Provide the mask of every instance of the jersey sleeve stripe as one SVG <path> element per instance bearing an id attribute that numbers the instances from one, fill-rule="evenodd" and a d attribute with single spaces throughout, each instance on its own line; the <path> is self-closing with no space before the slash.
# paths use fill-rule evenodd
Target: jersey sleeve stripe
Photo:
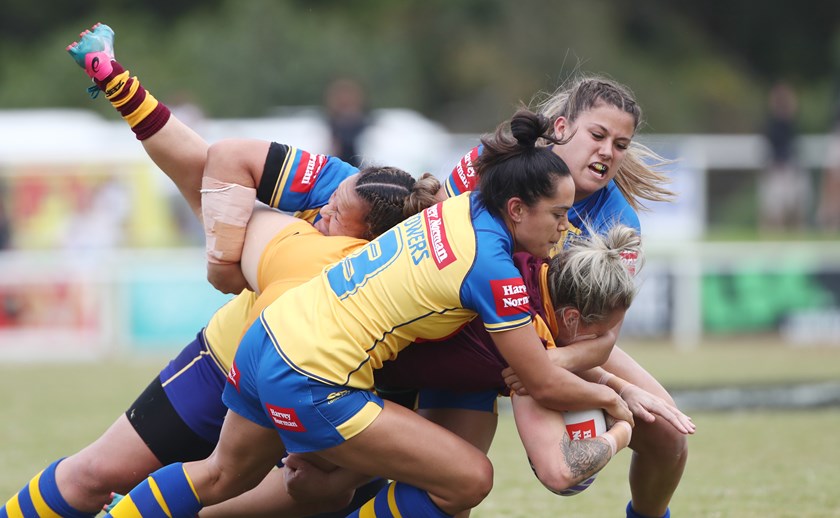
<path id="1" fill-rule="evenodd" d="M 530 324 L 532 318 L 529 313 L 526 317 L 512 321 L 494 324 L 489 324 L 485 322 L 485 327 L 487 331 L 492 333 L 497 332 L 506 331 L 519 328 L 524 326 Z"/>
<path id="2" fill-rule="evenodd" d="M 277 207 L 289 177 L 289 174 L 295 154 L 295 148 L 274 142 L 271 142 L 265 163 L 261 180 L 257 192 L 257 196 L 258 200 L 273 207 Z"/>

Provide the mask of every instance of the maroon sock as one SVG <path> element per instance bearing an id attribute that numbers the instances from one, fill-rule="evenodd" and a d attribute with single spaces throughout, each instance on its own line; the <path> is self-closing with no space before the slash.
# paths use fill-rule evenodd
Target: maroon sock
<path id="1" fill-rule="evenodd" d="M 106 96 L 115 108 L 131 127 L 138 140 L 145 140 L 159 131 L 170 118 L 171 113 L 167 106 L 157 100 L 139 84 L 137 77 L 131 77 L 125 74 L 126 70 L 116 61 L 112 61 L 113 71 L 108 77 L 101 81 L 96 82 L 97 86 L 105 92 Z M 107 90 L 109 83 L 123 73 L 128 78 Z M 149 112 L 139 118 L 134 114 L 137 112 Z M 134 82 L 138 83 L 136 91 L 132 92 Z"/>

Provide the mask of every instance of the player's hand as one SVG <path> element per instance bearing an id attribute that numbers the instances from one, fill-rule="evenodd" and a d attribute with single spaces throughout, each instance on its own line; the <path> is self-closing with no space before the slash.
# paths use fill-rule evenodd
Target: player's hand
<path id="1" fill-rule="evenodd" d="M 247 281 L 243 274 L 239 263 L 220 264 L 209 262 L 207 264 L 207 278 L 211 285 L 223 293 L 230 294 L 239 294 L 245 289 L 249 288 Z"/>
<path id="2" fill-rule="evenodd" d="M 604 386 L 603 388 L 608 390 L 616 397 L 610 397 L 608 403 L 602 408 L 606 413 L 614 419 L 619 420 L 627 421 L 631 426 L 635 426 L 633 415 L 626 401 L 613 391 Z"/>
<path id="3" fill-rule="evenodd" d="M 511 391 L 521 396 L 528 395 L 528 392 L 511 367 L 507 367 L 502 370 L 502 374 L 504 381 L 506 385 Z"/>
<path id="4" fill-rule="evenodd" d="M 654 422 L 657 416 L 666 420 L 676 429 L 684 434 L 692 434 L 696 431 L 696 427 L 691 418 L 661 398 L 635 385 L 630 384 L 621 390 L 620 395 L 627 403 L 633 414 L 645 422 L 650 423 Z"/>
<path id="5" fill-rule="evenodd" d="M 330 477 L 331 471 L 325 471 L 304 459 L 301 455 L 289 454 L 283 461 L 283 471 L 285 484 L 289 495 L 298 502 L 316 502 L 325 498 L 325 488 L 332 488 Z M 349 490 L 348 502 L 352 496 L 352 490 Z"/>

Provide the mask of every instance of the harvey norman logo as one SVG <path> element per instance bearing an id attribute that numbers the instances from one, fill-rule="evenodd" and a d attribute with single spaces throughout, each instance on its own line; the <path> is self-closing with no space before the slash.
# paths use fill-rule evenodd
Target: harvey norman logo
<path id="1" fill-rule="evenodd" d="M 478 148 L 474 148 L 464 156 L 458 164 L 453 172 L 454 175 L 457 180 L 457 187 L 460 192 L 470 191 L 473 190 L 475 182 L 475 173 L 474 162 L 478 156 Z"/>
<path id="2" fill-rule="evenodd" d="M 307 430 L 300 421 L 294 410 L 290 408 L 285 408 L 279 407 L 266 403 L 266 408 L 274 424 L 278 429 L 296 432 L 304 432 Z"/>
<path id="3" fill-rule="evenodd" d="M 526 288 L 521 278 L 511 278 L 502 280 L 491 280 L 490 282 L 494 300 L 496 304 L 496 311 L 499 316 L 510 316 L 529 312 L 529 297 L 527 293 Z"/>
<path id="4" fill-rule="evenodd" d="M 579 423 L 571 424 L 567 424 L 566 427 L 571 440 L 577 440 L 588 439 L 596 437 L 596 427 L 594 419 L 590 419 Z"/>
<path id="5" fill-rule="evenodd" d="M 305 193 L 310 192 L 320 172 L 327 160 L 326 155 L 312 154 L 305 151 L 301 151 L 300 160 L 294 175 L 291 191 L 301 193 Z"/>
<path id="6" fill-rule="evenodd" d="M 426 210 L 425 215 L 425 223 L 427 232 L 431 246 L 432 254 L 435 263 L 439 270 L 444 268 L 456 260 L 451 246 L 447 238 L 445 226 L 443 224 L 441 209 L 441 204 L 439 203 Z"/>
<path id="7" fill-rule="evenodd" d="M 228 373 L 227 378 L 227 382 L 233 385 L 238 393 L 240 390 L 240 381 L 241 375 L 234 361 L 234 363 L 231 366 Z"/>

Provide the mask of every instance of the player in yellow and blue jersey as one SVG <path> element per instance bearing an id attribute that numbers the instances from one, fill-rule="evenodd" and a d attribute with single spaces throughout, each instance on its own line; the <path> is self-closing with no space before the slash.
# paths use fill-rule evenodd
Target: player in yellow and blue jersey
<path id="1" fill-rule="evenodd" d="M 399 480 L 361 512 L 366 513 L 389 501 L 407 516 L 442 516 L 475 506 L 490 488 L 491 474 L 486 457 L 468 444 L 410 412 L 384 403 L 372 392 L 372 371 L 413 340 L 439 338 L 456 331 L 478 313 L 502 352 L 534 398 L 549 407 L 601 407 L 622 418 L 631 419 L 627 409 L 613 391 L 584 381 L 544 360 L 545 350 L 530 324 L 527 293 L 510 255 L 518 249 L 545 257 L 560 239 L 574 192 L 561 159 L 532 145 L 548 128 L 543 119 L 524 111 L 511 119 L 512 138 L 501 131 L 484 143 L 496 147 L 482 158 L 485 164 L 480 192 L 447 201 L 407 220 L 307 283 L 289 291 L 267 307 L 240 344 L 224 397 L 230 408 L 217 449 L 207 460 L 183 465 L 171 465 L 153 474 L 114 508 L 113 517 L 131 513 L 155 517 L 165 505 L 175 515 L 195 513 L 200 507 L 240 493 L 263 478 L 273 459 L 286 452 L 318 452 L 309 459 Z M 157 487 L 155 498 L 148 490 Z"/>
<path id="2" fill-rule="evenodd" d="M 0 516 L 21 511 L 26 516 L 92 516 L 110 500 L 110 491 L 127 491 L 153 470 L 172 462 L 205 458 L 216 444 L 226 409 L 220 397 L 225 378 L 257 295 L 247 290 L 219 309 L 189 345 L 171 362 L 103 436 L 77 454 L 53 463 L 0 510 Z M 325 265 L 338 260 L 411 213 L 431 203 L 439 183 L 424 178 L 418 181 L 399 169 L 379 167 L 360 170 L 335 158 L 309 153 L 291 146 L 259 141 L 224 141 L 213 146 L 212 167 L 239 167 L 258 180 L 255 191 L 259 200 L 305 219 L 273 242 L 286 254 L 274 253 L 261 264 L 269 280 L 281 273 L 288 283 L 298 284 L 315 276 Z M 172 115 L 167 108 L 145 92 L 136 77 L 130 79 L 116 60 L 112 62 L 110 75 L 98 82 L 103 90 L 116 79 L 128 93 L 126 98 L 119 89 L 111 89 L 110 96 L 123 102 L 119 106 L 153 106 L 138 115 L 120 109 L 151 156 L 172 178 L 196 213 L 200 212 L 198 188 L 209 145 Z M 113 33 L 107 26 L 99 25 L 83 34 L 83 45 L 113 51 Z M 337 200 L 334 194 L 350 178 L 354 178 L 353 189 L 343 189 L 343 198 Z M 323 235 L 332 232 L 336 237 L 324 241 Z M 321 507 L 334 507 L 326 498 Z"/>
<path id="3" fill-rule="evenodd" d="M 110 498 L 110 491 L 127 490 L 156 468 L 172 462 L 205 458 L 217 442 L 226 409 L 220 397 L 224 381 L 256 297 L 252 291 L 244 291 L 218 310 L 193 341 L 172 360 L 102 438 L 78 454 L 53 464 L 36 478 L 43 488 L 56 488 L 36 494 L 25 490 L 6 505 L 10 513 L 19 507 L 24 510 L 39 499 L 61 515 L 72 516 L 80 507 L 85 515 L 94 515 Z M 299 284 L 317 275 L 324 266 L 339 259 L 368 242 L 363 239 L 345 236 L 336 236 L 324 241 L 324 235 L 308 222 L 301 220 L 286 232 L 276 236 L 274 249 L 283 250 L 266 257 L 261 265 L 266 279 L 277 277 L 279 271 L 287 284 Z M 396 170 L 381 169 L 359 172 L 358 190 L 364 195 L 366 186 L 373 186 L 381 202 L 392 202 L 394 210 L 390 222 L 402 220 L 403 209 L 398 206 L 417 182 L 410 176 Z M 94 496 L 82 502 L 69 504 L 58 488 L 64 488 L 65 494 L 74 495 L 73 491 L 86 490 Z M 272 143 L 266 170 L 270 171 L 271 158 L 300 151 Z M 428 190 L 430 200 L 436 190 L 436 182 Z M 73 484 L 57 483 L 69 476 Z M 56 469 L 64 470 L 57 479 Z M 24 512 L 24 516 L 33 516 L 32 512 Z M 375 227 L 371 231 L 377 233 L 382 231 Z M 387 219 L 378 222 L 387 226 Z M 332 507 L 327 499 L 324 506 Z"/>
<path id="4" fill-rule="evenodd" d="M 250 304 L 254 296 L 250 295 L 247 297 L 239 297 L 232 303 L 220 310 L 220 314 L 226 312 L 232 315 L 237 315 L 232 317 L 233 322 L 240 319 L 245 310 Z M 307 170 L 306 165 L 318 163 L 318 158 L 311 159 L 298 157 L 286 163 L 288 164 L 287 170 L 291 170 L 305 172 Z M 211 335 L 218 332 L 223 332 L 224 326 L 219 326 L 219 319 L 215 315 L 214 318 L 210 325 L 204 330 L 204 334 Z M 158 131 L 162 134 L 164 134 L 174 126 L 178 121 L 173 118 L 166 121 L 163 127 Z M 228 356 L 228 357 L 218 362 L 217 363 L 223 367 L 229 363 L 229 357 L 233 353 L 229 351 L 220 351 L 218 356 Z M 145 146 L 149 149 L 149 141 L 155 141 L 155 133 L 151 133 L 151 137 L 143 140 Z M 300 191 L 294 191 L 290 189 L 295 185 L 293 181 L 285 184 L 284 186 L 286 190 L 294 193 Z M 268 192 L 278 192 L 277 186 L 270 186 L 273 188 Z M 229 340 L 217 340 L 213 339 L 211 342 L 215 341 L 229 343 Z M 162 105 L 161 105 L 154 109 L 159 112 Z M 139 119 L 139 123 L 143 123 L 143 119 Z M 208 364 L 211 357 L 206 358 Z M 140 92 L 142 92 L 142 87 L 140 87 Z M 138 138 L 140 138 L 140 134 L 138 132 Z M 282 193 L 282 188 L 278 190 Z M 266 195 L 261 197 L 265 199 Z M 191 356 L 187 356 L 187 358 L 192 358 Z M 132 79 L 136 81 L 136 77 Z M 184 142 L 182 138 L 180 142 Z M 169 387 L 174 385 L 166 385 Z M 210 349 L 212 352 L 212 347 Z M 174 450 L 178 448 L 173 448 Z"/>

